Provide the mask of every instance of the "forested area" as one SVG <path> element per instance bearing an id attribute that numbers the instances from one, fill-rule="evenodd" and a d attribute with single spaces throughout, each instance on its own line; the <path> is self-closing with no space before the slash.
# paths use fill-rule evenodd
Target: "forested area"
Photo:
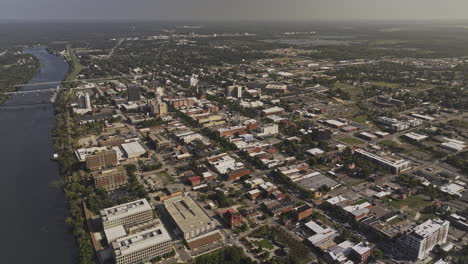
<path id="1" fill-rule="evenodd" d="M 15 85 L 19 85 L 24 84 L 31 80 L 38 71 L 40 67 L 39 61 L 34 57 L 30 55 L 26 54 L 18 54 L 12 51 L 8 51 L 2 56 L 0 56 L 0 92 L 8 92 L 15 91 Z M 8 97 L 0 93 L 0 104 Z"/>

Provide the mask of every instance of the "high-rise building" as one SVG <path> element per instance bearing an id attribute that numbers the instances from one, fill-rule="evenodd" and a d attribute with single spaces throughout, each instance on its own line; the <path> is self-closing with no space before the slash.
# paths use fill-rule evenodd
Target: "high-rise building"
<path id="1" fill-rule="evenodd" d="M 92 173 L 94 180 L 96 188 L 101 188 L 107 190 L 114 190 L 118 188 L 127 184 L 128 182 L 127 171 L 123 166 L 119 166 L 114 168 L 103 170 L 96 171 Z"/>
<path id="2" fill-rule="evenodd" d="M 121 225 L 126 228 L 144 223 L 153 220 L 153 209 L 145 198 L 138 200 L 108 208 L 101 210 L 100 213 L 104 229 L 106 229 Z"/>
<path id="3" fill-rule="evenodd" d="M 446 242 L 450 223 L 449 221 L 438 219 L 434 219 L 432 220 L 428 220 L 422 224 L 415 227 L 413 231 L 405 236 L 403 240 L 404 247 L 407 251 L 409 256 L 415 259 L 421 260 L 426 258 L 436 245 L 441 245 Z"/>
<path id="4" fill-rule="evenodd" d="M 198 76 L 193 74 L 190 79 L 190 86 L 195 87 L 198 85 Z"/>
<path id="5" fill-rule="evenodd" d="M 161 116 L 167 114 L 168 110 L 167 104 L 162 102 L 160 103 L 154 103 L 150 104 L 150 106 L 151 114 L 157 116 Z"/>
<path id="6" fill-rule="evenodd" d="M 172 242 L 171 238 L 166 229 L 162 225 L 157 227 L 151 228 L 138 233 L 129 235 L 118 239 L 112 243 L 113 255 L 116 264 L 129 264 L 144 263 L 156 257 L 169 253 L 173 250 Z"/>
<path id="7" fill-rule="evenodd" d="M 86 109 L 90 109 L 92 108 L 91 105 L 90 97 L 88 93 L 85 93 L 84 97 L 85 99 L 85 107 Z"/>
<path id="8" fill-rule="evenodd" d="M 86 157 L 86 167 L 91 170 L 94 170 L 104 168 L 108 166 L 112 166 L 117 165 L 118 161 L 117 156 L 117 154 L 115 150 L 109 150 L 105 151 L 100 151 Z"/>
<path id="9" fill-rule="evenodd" d="M 86 109 L 91 110 L 92 108 L 90 99 L 90 95 L 87 93 L 83 93 L 79 92 L 81 93 L 77 93 L 78 100 L 78 104 L 79 108 L 84 109 Z"/>
<path id="10" fill-rule="evenodd" d="M 242 86 L 236 85 L 232 86 L 229 86 L 225 88 L 225 95 L 228 97 L 232 97 L 241 98 L 242 96 Z"/>
<path id="11" fill-rule="evenodd" d="M 128 101 L 136 101 L 140 100 L 140 90 L 141 90 L 139 86 L 135 85 L 131 84 L 133 85 L 129 85 L 127 90 L 128 94 Z"/>

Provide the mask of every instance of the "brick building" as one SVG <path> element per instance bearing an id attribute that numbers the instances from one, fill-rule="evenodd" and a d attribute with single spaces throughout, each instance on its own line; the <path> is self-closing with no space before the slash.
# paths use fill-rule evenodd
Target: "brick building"
<path id="1" fill-rule="evenodd" d="M 117 158 L 117 154 L 115 150 L 110 150 L 106 151 L 100 151 L 86 157 L 86 167 L 91 170 L 94 170 L 104 168 L 109 166 L 113 166 L 117 165 L 118 161 Z"/>
<path id="2" fill-rule="evenodd" d="M 92 174 L 96 188 L 101 188 L 107 190 L 114 190 L 118 188 L 127 184 L 128 182 L 127 172 L 124 167 L 120 166 L 115 168 L 96 171 L 92 173 Z"/>

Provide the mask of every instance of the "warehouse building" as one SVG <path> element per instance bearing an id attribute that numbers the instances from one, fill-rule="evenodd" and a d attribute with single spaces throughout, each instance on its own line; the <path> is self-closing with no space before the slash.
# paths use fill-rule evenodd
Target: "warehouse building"
<path id="1" fill-rule="evenodd" d="M 163 205 L 166 213 L 177 228 L 179 235 L 186 240 L 192 239 L 212 231 L 216 230 L 216 224 L 190 196 L 183 196 L 181 197 L 177 197 L 165 200 Z"/>
<path id="2" fill-rule="evenodd" d="M 126 143 L 121 145 L 122 148 L 129 159 L 136 158 L 137 158 L 145 154 L 146 152 L 145 148 L 139 143 L 141 142 L 129 142 L 131 143 Z"/>

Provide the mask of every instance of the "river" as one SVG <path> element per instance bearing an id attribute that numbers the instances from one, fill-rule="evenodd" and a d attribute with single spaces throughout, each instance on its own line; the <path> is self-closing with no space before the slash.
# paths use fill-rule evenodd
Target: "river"
<path id="1" fill-rule="evenodd" d="M 60 177 L 57 163 L 50 160 L 52 153 L 52 145 L 51 132 L 54 126 L 54 116 L 49 92 L 43 92 L 39 94 L 15 95 L 6 101 L 4 105 L 0 105 L 0 173 L 2 181 L 0 185 L 0 253 L 1 263 L 29 264 L 34 263 L 60 264 L 77 263 L 78 256 L 74 239 L 65 223 L 67 215 L 67 206 L 60 182 Z M 51 54 L 43 47 L 28 48 L 24 51 L 39 59 L 42 68 L 29 83 L 37 83 L 57 81 L 63 80 L 68 71 L 69 65 L 60 57 Z M 51 88 L 51 84 L 22 87 L 21 90 L 31 90 Z M 36 103 L 46 103 L 41 105 L 23 106 Z"/>

